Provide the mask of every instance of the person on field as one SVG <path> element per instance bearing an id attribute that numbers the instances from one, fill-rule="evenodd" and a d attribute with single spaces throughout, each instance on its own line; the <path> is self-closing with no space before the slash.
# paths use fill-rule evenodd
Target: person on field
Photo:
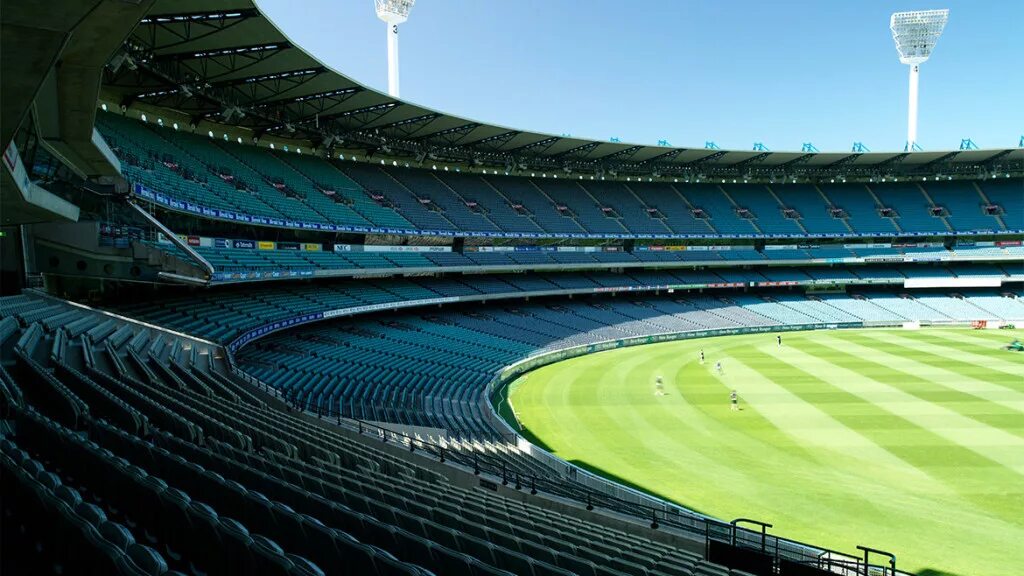
<path id="1" fill-rule="evenodd" d="M 662 376 L 658 375 L 656 379 L 656 395 L 661 396 L 665 395 L 664 394 L 663 381 Z"/>
<path id="2" fill-rule="evenodd" d="M 738 395 L 735 389 L 731 392 L 730 396 L 731 410 L 734 411 L 738 411 Z"/>
<path id="3" fill-rule="evenodd" d="M 721 361 L 718 361 L 715 366 L 716 369 L 720 376 L 723 374 L 723 370 Z"/>
<path id="4" fill-rule="evenodd" d="M 702 364 L 703 365 L 705 361 L 705 358 L 703 349 L 701 349 L 700 352 L 700 364 Z"/>
<path id="5" fill-rule="evenodd" d="M 781 335 L 777 335 L 777 344 L 780 348 L 782 344 L 782 340 Z"/>

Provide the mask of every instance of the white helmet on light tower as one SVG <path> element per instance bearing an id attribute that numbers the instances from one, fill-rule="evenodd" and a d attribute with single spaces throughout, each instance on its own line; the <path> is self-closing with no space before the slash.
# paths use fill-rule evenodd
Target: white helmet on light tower
<path id="1" fill-rule="evenodd" d="M 923 11 L 901 12 L 891 14 L 890 27 L 902 63 L 910 66 L 908 120 L 907 151 L 913 151 L 917 146 L 917 118 L 919 65 L 928 60 L 948 20 L 949 9 Z"/>
<path id="2" fill-rule="evenodd" d="M 398 25 L 406 21 L 415 0 L 374 0 L 376 13 L 379 19 L 383 20 L 387 25 L 388 59 L 388 91 L 390 95 L 397 98 L 399 93 L 398 46 Z"/>

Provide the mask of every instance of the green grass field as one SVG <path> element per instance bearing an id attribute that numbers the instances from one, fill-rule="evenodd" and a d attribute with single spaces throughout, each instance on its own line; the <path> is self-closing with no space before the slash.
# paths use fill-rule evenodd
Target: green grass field
<path id="1" fill-rule="evenodd" d="M 857 543 L 893 551 L 902 570 L 963 576 L 1005 576 L 1019 573 L 1024 543 L 1024 354 L 999 349 L 1024 331 L 979 331 L 945 328 L 916 331 L 890 329 L 785 333 L 779 348 L 773 334 L 731 336 L 624 348 L 571 359 L 537 369 L 513 383 L 509 398 L 528 436 L 562 458 L 718 518 L 750 517 L 775 524 L 772 533 L 852 553 Z M 731 411 L 728 396 L 731 389 L 738 389 L 741 411 Z M 655 376 L 663 375 L 665 396 L 655 395 Z M 717 360 L 723 363 L 724 375 L 714 372 Z M 699 364 L 698 350 L 704 349 L 707 362 Z"/>

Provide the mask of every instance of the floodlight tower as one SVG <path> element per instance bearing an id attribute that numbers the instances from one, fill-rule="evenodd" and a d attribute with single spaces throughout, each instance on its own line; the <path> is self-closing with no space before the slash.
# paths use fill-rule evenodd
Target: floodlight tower
<path id="1" fill-rule="evenodd" d="M 396 99 L 399 95 L 398 36 L 398 25 L 406 21 L 415 0 L 374 0 L 377 17 L 387 24 L 388 64 L 388 93 Z"/>
<path id="2" fill-rule="evenodd" d="M 891 15 L 890 28 L 902 63 L 910 66 L 909 88 L 908 125 L 906 149 L 910 152 L 916 148 L 917 128 L 918 92 L 919 66 L 928 60 L 948 20 L 949 9 L 922 11 L 898 12 Z"/>

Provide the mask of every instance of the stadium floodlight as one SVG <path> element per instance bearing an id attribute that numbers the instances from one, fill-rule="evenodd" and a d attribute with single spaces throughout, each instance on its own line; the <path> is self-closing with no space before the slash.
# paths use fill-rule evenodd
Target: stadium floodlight
<path id="1" fill-rule="evenodd" d="M 399 98 L 398 31 L 398 25 L 405 22 L 408 18 L 409 13 L 416 0 L 374 0 L 377 17 L 387 24 L 388 68 L 388 92 L 392 97 Z"/>
<path id="2" fill-rule="evenodd" d="M 909 87 L 908 125 L 906 150 L 911 151 L 917 147 L 917 118 L 919 65 L 928 60 L 948 20 L 949 9 L 922 11 L 898 12 L 891 15 L 890 28 L 902 63 L 910 66 Z"/>

